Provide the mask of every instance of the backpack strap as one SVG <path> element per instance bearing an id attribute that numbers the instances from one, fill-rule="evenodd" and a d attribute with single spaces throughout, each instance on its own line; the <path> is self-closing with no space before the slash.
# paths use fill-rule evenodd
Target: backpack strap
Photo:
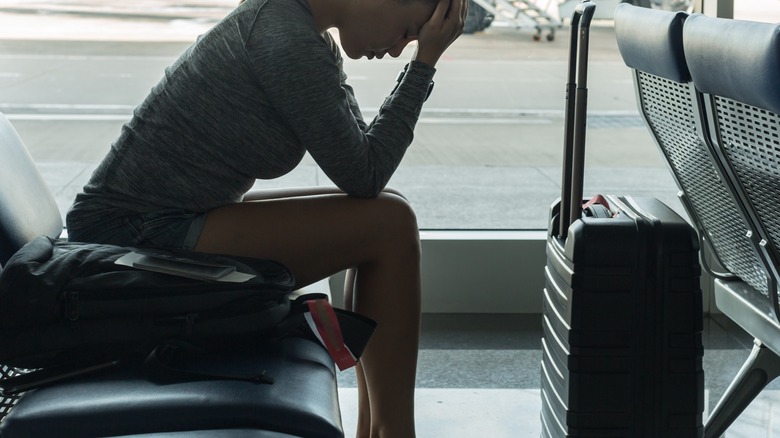
<path id="1" fill-rule="evenodd" d="M 100 361 L 87 361 L 70 364 L 57 367 L 40 369 L 24 373 L 19 373 L 5 378 L 0 381 L 0 394 L 4 397 L 9 397 L 17 395 L 27 391 L 57 383 L 61 381 L 117 366 L 121 362 L 118 360 L 102 360 Z"/>

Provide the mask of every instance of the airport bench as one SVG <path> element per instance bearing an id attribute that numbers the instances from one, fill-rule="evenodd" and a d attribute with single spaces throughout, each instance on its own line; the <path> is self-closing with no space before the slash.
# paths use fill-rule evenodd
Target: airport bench
<path id="1" fill-rule="evenodd" d="M 320 344 L 301 338 L 287 338 L 258 347 L 203 359 L 213 362 L 216 370 L 229 375 L 260 368 L 275 379 L 273 384 L 228 380 L 205 380 L 160 384 L 153 383 L 145 378 L 140 364 L 129 364 L 26 392 L 18 396 L 1 397 L 0 405 L 0 437 L 34 437 L 47 436 L 70 437 L 98 436 L 235 437 L 280 438 L 287 437 L 343 437 L 334 364 L 329 354 Z M 61 215 L 50 191 L 17 133 L 4 115 L 0 114 L 0 246 L 0 267 L 27 241 L 42 235 L 59 238 L 63 230 Z M 17 375 L 26 371 L 0 365 L 0 377 Z"/>

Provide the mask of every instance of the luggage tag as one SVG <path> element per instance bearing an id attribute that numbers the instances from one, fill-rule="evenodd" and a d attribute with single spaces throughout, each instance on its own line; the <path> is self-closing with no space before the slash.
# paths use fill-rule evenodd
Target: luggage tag
<path id="1" fill-rule="evenodd" d="M 327 299 L 313 299 L 305 302 L 309 311 L 305 312 L 304 316 L 311 330 L 323 346 L 325 346 L 329 353 L 340 370 L 343 371 L 356 365 L 357 359 L 345 343 L 343 337 L 339 323 L 335 312 Z"/>

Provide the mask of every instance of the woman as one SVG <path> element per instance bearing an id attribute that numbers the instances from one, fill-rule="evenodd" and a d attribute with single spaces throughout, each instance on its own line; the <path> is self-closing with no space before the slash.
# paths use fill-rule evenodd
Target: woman
<path id="1" fill-rule="evenodd" d="M 167 71 L 130 120 L 69 211 L 67 221 L 70 239 L 128 246 L 171 247 L 276 260 L 289 267 L 300 288 L 348 268 L 345 290 L 346 306 L 377 321 L 379 325 L 358 366 L 359 404 L 358 436 L 414 437 L 414 392 L 420 317 L 420 244 L 415 215 L 403 196 L 384 189 L 412 140 L 414 126 L 433 83 L 434 67 L 445 49 L 461 34 L 466 10 L 464 0 L 247 0 L 195 43 Z M 337 27 L 343 51 L 352 59 L 398 57 L 409 41 L 418 40 L 418 47 L 404 74 L 372 123 L 365 123 L 342 68 L 340 50 L 327 31 Z M 307 151 L 339 189 L 319 188 L 249 191 L 256 179 L 276 178 L 295 168 Z"/>

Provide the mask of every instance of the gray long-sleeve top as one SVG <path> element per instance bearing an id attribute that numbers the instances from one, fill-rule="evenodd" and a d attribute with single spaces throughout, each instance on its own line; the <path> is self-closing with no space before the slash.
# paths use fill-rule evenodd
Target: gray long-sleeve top
<path id="1" fill-rule="evenodd" d="M 411 62 L 398 88 L 385 100 L 376 118 L 368 125 L 364 122 L 350 86 L 346 84 L 339 48 L 328 33 L 318 33 L 306 0 L 248 0 L 200 38 L 170 68 L 130 119 L 68 213 L 68 228 L 91 227 L 125 215 L 172 208 L 201 213 L 226 204 L 240 201 L 257 179 L 273 179 L 291 171 L 308 151 L 325 173 L 342 191 L 357 197 L 374 197 L 384 188 L 400 162 L 413 137 L 413 131 L 435 69 L 423 63 Z"/>

